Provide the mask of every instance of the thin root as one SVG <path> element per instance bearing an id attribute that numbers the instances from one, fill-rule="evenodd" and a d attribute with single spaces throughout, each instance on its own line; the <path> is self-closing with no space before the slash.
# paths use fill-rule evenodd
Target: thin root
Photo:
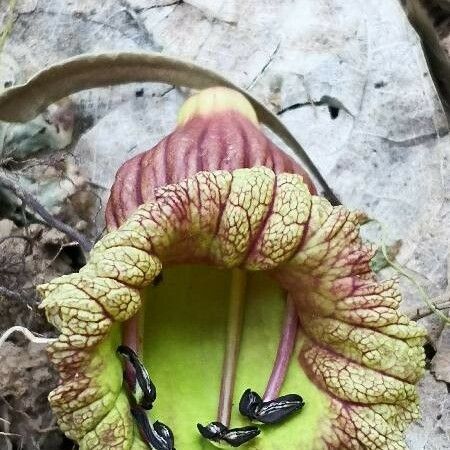
<path id="1" fill-rule="evenodd" d="M 0 337 L 0 348 L 4 344 L 9 337 L 15 332 L 19 332 L 23 334 L 30 342 L 37 344 L 42 344 L 47 345 L 52 343 L 56 341 L 56 338 L 47 338 L 38 336 L 29 330 L 29 329 L 22 326 L 13 326 L 5 331 Z"/>

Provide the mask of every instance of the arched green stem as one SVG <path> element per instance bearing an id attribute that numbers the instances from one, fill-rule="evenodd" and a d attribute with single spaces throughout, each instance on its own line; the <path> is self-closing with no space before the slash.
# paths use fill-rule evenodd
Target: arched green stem
<path id="1" fill-rule="evenodd" d="M 225 86 L 242 93 L 250 102 L 255 110 L 260 122 L 266 125 L 284 141 L 298 156 L 304 165 L 309 170 L 332 204 L 340 204 L 339 200 L 303 148 L 282 122 L 267 108 L 247 92 L 215 72 L 178 59 L 172 58 L 156 53 L 119 52 L 115 53 L 92 54 L 80 55 L 46 68 L 34 76 L 25 84 L 12 87 L 0 93 L 0 120 L 12 122 L 24 122 L 32 119 L 52 103 L 76 92 L 87 89 L 140 81 L 153 81 L 199 89 L 216 86 Z"/>
<path id="2" fill-rule="evenodd" d="M 220 396 L 217 420 L 226 426 L 230 425 L 231 410 L 234 387 L 236 375 L 236 370 L 241 338 L 245 306 L 245 296 L 247 281 L 247 276 L 245 271 L 241 269 L 233 269 L 232 274 L 229 309 L 227 336 L 223 366 Z"/>
<path id="3" fill-rule="evenodd" d="M 263 399 L 265 401 L 273 400 L 279 395 L 282 385 L 285 379 L 290 360 L 294 349 L 298 326 L 299 321 L 294 301 L 288 296 L 286 300 L 286 309 L 280 339 L 276 357 L 270 378 L 269 379 Z"/>

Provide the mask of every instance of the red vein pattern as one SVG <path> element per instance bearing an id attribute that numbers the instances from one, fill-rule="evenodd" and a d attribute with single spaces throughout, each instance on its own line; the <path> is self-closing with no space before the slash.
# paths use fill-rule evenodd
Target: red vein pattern
<path id="1" fill-rule="evenodd" d="M 359 236 L 359 224 L 366 219 L 362 214 L 331 206 L 327 200 L 310 194 L 307 186 L 299 175 L 285 173 L 277 174 L 267 167 L 227 171 L 201 172 L 181 182 L 155 189 L 154 200 L 141 205 L 117 230 L 111 232 L 96 244 L 88 263 L 79 273 L 59 278 L 39 288 L 48 319 L 62 333 L 51 349 L 51 357 L 61 374 L 62 383 L 50 396 L 50 401 L 64 431 L 85 449 L 116 448 L 130 449 L 143 448 L 131 418 L 126 396 L 121 387 L 121 369 L 110 334 L 113 322 L 123 321 L 133 316 L 140 307 L 139 291 L 151 282 L 164 265 L 184 262 L 269 271 L 290 294 L 297 308 L 306 342 L 298 356 L 299 365 L 329 400 L 329 410 L 324 412 L 324 420 L 310 449 L 406 449 L 402 434 L 406 425 L 418 416 L 415 385 L 423 372 L 424 360 L 422 345 L 424 330 L 397 311 L 400 295 L 393 281 L 377 282 L 370 270 L 369 263 L 375 249 L 364 244 Z M 105 384 L 103 372 L 106 366 L 111 381 Z"/>

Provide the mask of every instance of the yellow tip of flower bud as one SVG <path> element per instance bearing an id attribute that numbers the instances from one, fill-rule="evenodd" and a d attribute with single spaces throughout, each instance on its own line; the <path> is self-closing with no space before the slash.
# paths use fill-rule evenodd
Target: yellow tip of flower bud
<path id="1" fill-rule="evenodd" d="M 214 113 L 233 110 L 238 112 L 255 124 L 259 123 L 255 112 L 249 101 L 240 93 L 231 89 L 223 87 L 213 87 L 201 91 L 191 97 L 184 103 L 179 112 L 177 123 L 183 125 L 195 116 L 206 116 Z"/>

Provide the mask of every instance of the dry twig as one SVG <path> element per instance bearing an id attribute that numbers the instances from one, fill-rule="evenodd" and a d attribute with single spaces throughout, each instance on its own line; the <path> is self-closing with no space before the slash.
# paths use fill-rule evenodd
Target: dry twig
<path id="1" fill-rule="evenodd" d="M 426 306 L 420 308 L 416 308 L 411 310 L 406 313 L 409 318 L 413 320 L 418 320 L 433 314 L 436 310 L 443 311 L 450 309 L 450 300 L 446 300 L 442 301 L 438 301 L 432 302 L 433 306 L 434 306 L 435 310 L 434 310 Z"/>
<path id="2" fill-rule="evenodd" d="M 35 211 L 47 224 L 66 234 L 70 238 L 78 243 L 84 252 L 88 253 L 91 250 L 92 246 L 91 242 L 84 236 L 75 229 L 56 218 L 30 193 L 25 189 L 19 185 L 17 181 L 3 170 L 0 170 L 0 186 L 4 187 L 12 192 L 29 207 Z"/>
<path id="3" fill-rule="evenodd" d="M 0 286 L 0 295 L 5 296 L 3 297 L 9 298 L 15 300 L 20 300 L 22 297 L 22 295 L 17 292 L 11 290 L 3 286 Z"/>

